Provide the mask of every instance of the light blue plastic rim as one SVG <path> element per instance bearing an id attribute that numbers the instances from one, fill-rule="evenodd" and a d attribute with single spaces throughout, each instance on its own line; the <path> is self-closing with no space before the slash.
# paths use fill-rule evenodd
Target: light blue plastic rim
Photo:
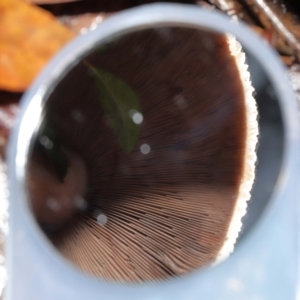
<path id="1" fill-rule="evenodd" d="M 21 99 L 21 110 L 9 142 L 8 153 L 9 176 L 11 197 L 10 198 L 10 230 L 13 231 L 15 222 L 14 215 L 17 210 L 21 212 L 22 221 L 28 234 L 28 239 L 32 239 L 40 251 L 52 259 L 51 263 L 56 264 L 59 269 L 75 281 L 79 280 L 82 284 L 87 283 L 98 288 L 100 286 L 106 289 L 112 287 L 112 292 L 115 287 L 123 288 L 125 292 L 132 289 L 136 292 L 141 287 L 147 285 L 161 287 L 162 283 L 147 283 L 139 285 L 124 285 L 96 279 L 86 275 L 69 263 L 52 247 L 35 222 L 29 209 L 25 195 L 24 180 L 24 173 L 30 139 L 35 129 L 35 124 L 39 122 L 44 98 L 51 90 L 55 84 L 73 65 L 77 60 L 100 44 L 114 37 L 138 30 L 159 26 L 178 26 L 211 30 L 222 33 L 232 33 L 246 50 L 254 56 L 261 65 L 272 83 L 279 100 L 283 117 L 284 133 L 284 148 L 283 161 L 279 177 L 287 179 L 281 180 L 281 184 L 276 187 L 267 210 L 245 238 L 245 242 L 255 232 L 256 228 L 262 224 L 264 219 L 271 217 L 277 207 L 283 204 L 282 196 L 287 186 L 287 181 L 290 176 L 298 174 L 297 166 L 294 162 L 299 160 L 299 137 L 298 110 L 294 94 L 290 86 L 285 68 L 279 61 L 278 56 L 270 47 L 244 25 L 233 21 L 218 12 L 204 10 L 195 6 L 172 4 L 153 4 L 132 9 L 118 13 L 103 22 L 97 29 L 77 38 L 61 50 L 39 76 L 31 87 Z M 222 264 L 217 267 L 209 270 L 211 275 L 224 265 Z M 179 279 L 170 279 L 162 284 L 166 285 Z M 8 251 L 13 252 L 12 246 L 9 241 Z M 13 264 L 9 260 L 8 267 Z"/>

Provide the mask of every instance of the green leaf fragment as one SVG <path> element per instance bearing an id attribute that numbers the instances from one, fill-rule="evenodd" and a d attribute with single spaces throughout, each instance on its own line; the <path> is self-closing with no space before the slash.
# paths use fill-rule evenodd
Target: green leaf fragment
<path id="1" fill-rule="evenodd" d="M 140 132 L 140 124 L 142 120 L 141 108 L 137 97 L 133 90 L 123 81 L 110 73 L 101 69 L 95 68 L 91 65 L 87 64 L 94 74 L 96 79 L 97 86 L 100 92 L 100 102 L 105 114 L 108 118 L 110 125 L 117 136 L 120 145 L 124 152 L 129 153 L 134 149 Z"/>

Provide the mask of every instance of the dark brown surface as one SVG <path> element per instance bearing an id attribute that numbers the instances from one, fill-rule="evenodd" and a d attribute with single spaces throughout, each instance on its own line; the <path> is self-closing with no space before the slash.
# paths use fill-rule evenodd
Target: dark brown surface
<path id="1" fill-rule="evenodd" d="M 214 260 L 223 244 L 235 203 L 243 165 L 245 134 L 245 111 L 242 88 L 237 69 L 224 38 L 216 35 L 184 29 L 163 29 L 146 31 L 120 39 L 101 55 L 99 51 L 85 59 L 91 64 L 105 69 L 124 81 L 134 90 L 139 99 L 144 117 L 139 138 L 134 151 L 127 155 L 120 149 L 115 134 L 108 126 L 100 104 L 98 91 L 94 84 L 94 79 L 84 64 L 79 64 L 57 88 L 49 101 L 48 118 L 63 138 L 67 146 L 83 156 L 88 170 L 89 189 L 86 198 L 89 205 L 87 210 L 73 219 L 66 229 L 51 238 L 61 253 L 85 271 L 98 277 L 113 280 L 138 282 L 180 275 L 207 264 Z M 95 221 L 100 213 L 107 215 L 108 221 L 103 227 Z M 147 143 L 152 150 L 147 154 L 141 154 L 140 146 Z"/>
<path id="2" fill-rule="evenodd" d="M 80 1 L 71 3 L 65 3 L 50 5 L 43 5 L 42 7 L 48 10 L 54 14 L 58 16 L 67 15 L 76 15 L 86 13 L 100 13 L 98 12 L 110 13 L 115 12 L 126 9 L 136 6 L 150 3 L 161 2 L 157 0 L 113 0 L 115 1 L 107 0 L 103 0 L 99 1 L 93 0 L 84 0 Z M 165 2 L 191 4 L 195 4 L 197 2 L 193 0 L 167 0 L 163 2 Z"/>

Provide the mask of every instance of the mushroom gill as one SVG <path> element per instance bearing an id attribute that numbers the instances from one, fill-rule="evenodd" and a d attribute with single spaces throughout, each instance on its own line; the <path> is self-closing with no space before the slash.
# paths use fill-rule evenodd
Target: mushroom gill
<path id="1" fill-rule="evenodd" d="M 68 153 L 77 153 L 84 162 L 87 173 L 87 189 L 79 191 L 87 204 L 79 211 L 73 208 L 71 217 L 67 212 L 65 221 L 58 217 L 59 226 L 54 226 L 57 230 L 47 231 L 47 235 L 62 254 L 84 271 L 104 279 L 131 282 L 163 279 L 170 276 L 178 276 L 205 265 L 215 262 L 229 254 L 241 227 L 240 223 L 254 178 L 255 149 L 257 135 L 256 108 L 243 56 L 237 43 L 226 36 L 206 31 L 173 27 L 163 27 L 130 33 L 99 47 L 75 65 L 55 87 L 48 100 L 45 109 L 45 121 L 54 128 Z M 133 150 L 127 154 L 122 148 L 100 101 L 103 96 L 95 84 L 95 77 L 86 63 L 108 72 L 123 81 L 134 91 L 142 110 L 139 135 Z M 42 169 L 44 165 L 36 161 L 33 149 L 27 175 L 34 183 L 33 165 L 38 163 Z M 33 208 L 42 206 L 35 206 L 34 201 L 46 202 L 47 196 L 34 197 L 34 191 L 30 190 Z M 43 214 L 43 209 L 33 209 L 38 222 Z M 57 222 L 54 217 L 50 223 Z"/>

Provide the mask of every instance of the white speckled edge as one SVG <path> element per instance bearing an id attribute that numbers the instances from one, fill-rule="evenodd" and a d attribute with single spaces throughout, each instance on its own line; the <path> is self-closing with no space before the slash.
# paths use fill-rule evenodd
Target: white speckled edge
<path id="1" fill-rule="evenodd" d="M 246 127 L 247 125 L 244 163 L 244 167 L 235 207 L 233 212 L 231 221 L 229 225 L 224 244 L 220 250 L 217 258 L 215 264 L 223 261 L 233 252 L 235 244 L 242 226 L 242 217 L 246 214 L 247 208 L 247 202 L 251 196 L 251 191 L 255 176 L 255 166 L 257 158 L 256 153 L 256 148 L 258 140 L 258 123 L 257 118 L 258 114 L 257 109 L 256 102 L 253 96 L 254 89 L 251 83 L 250 74 L 248 70 L 248 66 L 245 61 L 246 57 L 241 45 L 232 35 L 227 35 L 227 39 L 230 51 L 236 62 L 240 75 L 241 81 L 243 85 L 246 114 Z"/>

